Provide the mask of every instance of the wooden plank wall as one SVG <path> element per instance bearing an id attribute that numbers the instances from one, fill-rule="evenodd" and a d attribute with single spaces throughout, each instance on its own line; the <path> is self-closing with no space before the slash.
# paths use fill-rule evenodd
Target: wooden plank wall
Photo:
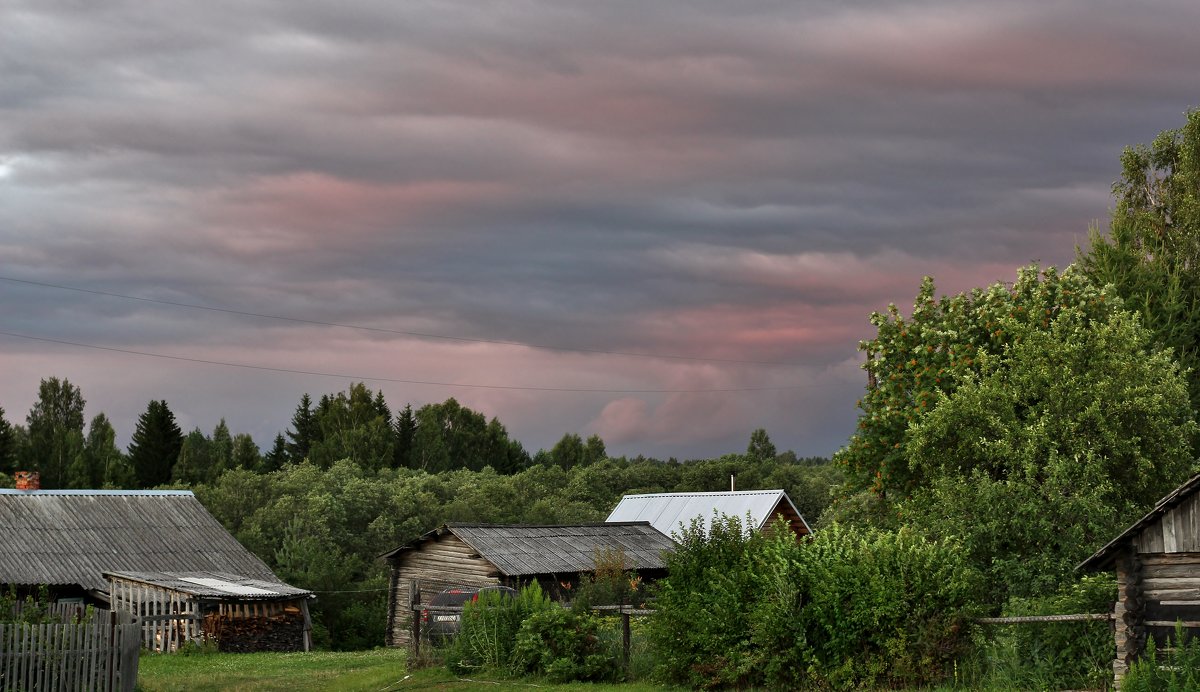
<path id="1" fill-rule="evenodd" d="M 392 647 L 410 647 L 413 613 L 412 606 L 418 602 L 427 604 L 432 596 L 444 588 L 454 585 L 479 585 L 500 583 L 497 568 L 477 554 L 472 548 L 452 534 L 445 534 L 423 543 L 418 548 L 401 554 L 393 565 L 391 602 L 388 609 L 392 613 L 388 641 Z M 413 581 L 420 582 L 420 601 L 414 600 Z"/>
<path id="2" fill-rule="evenodd" d="M 81 623 L 45 624 L 0 624 L 0 689 L 36 692 L 65 690 L 85 692 L 131 692 L 135 689 L 140 638 L 140 627 L 132 617 L 97 609 L 89 621 Z"/>
<path id="3" fill-rule="evenodd" d="M 128 612 L 138 617 L 142 624 L 142 647 L 148 650 L 160 652 L 174 652 L 187 641 L 201 641 L 203 634 L 201 628 L 202 616 L 197 602 L 187 594 L 138 582 L 110 577 L 110 605 L 115 610 Z"/>
<path id="4" fill-rule="evenodd" d="M 1200 552 L 1200 493 L 1195 493 L 1176 506 L 1140 531 L 1135 540 L 1136 550 L 1140 553 L 1177 553 Z"/>

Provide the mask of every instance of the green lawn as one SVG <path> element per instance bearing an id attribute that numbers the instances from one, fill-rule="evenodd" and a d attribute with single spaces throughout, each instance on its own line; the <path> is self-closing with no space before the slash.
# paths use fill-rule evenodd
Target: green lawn
<path id="1" fill-rule="evenodd" d="M 403 689 L 396 686 L 407 674 L 405 654 L 402 650 L 380 650 L 361 652 L 262 653 L 254 654 L 143 655 L 139 662 L 139 688 L 145 692 L 222 691 L 280 691 L 303 692 L 319 690 L 377 691 L 385 689 Z"/>
<path id="2" fill-rule="evenodd" d="M 623 692 L 650 692 L 663 689 L 649 684 L 598 685 L 586 684 L 554 685 L 535 680 L 514 680 L 481 675 L 466 679 L 455 676 L 444 668 L 428 668 L 409 673 L 402 650 L 382 649 L 365 652 L 338 652 L 170 655 L 143 655 L 139 663 L 139 690 L 146 692 L 270 691 L 301 692 L 320 690 L 387 692 L 401 692 L 407 690 L 554 690 L 560 692 L 597 692 L 601 690 L 619 690 Z"/>

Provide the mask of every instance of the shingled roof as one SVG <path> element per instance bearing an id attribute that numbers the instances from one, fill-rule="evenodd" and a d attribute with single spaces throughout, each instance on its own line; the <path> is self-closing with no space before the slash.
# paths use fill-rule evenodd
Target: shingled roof
<path id="1" fill-rule="evenodd" d="M 223 572 L 275 583 L 280 582 L 263 561 L 244 547 L 206 510 L 190 491 L 64 490 L 29 491 L 0 489 L 0 584 L 79 585 L 90 590 L 107 591 L 105 572 Z"/>
<path id="2" fill-rule="evenodd" d="M 384 554 L 384 558 L 395 558 L 404 551 L 418 549 L 423 543 L 448 534 L 454 535 L 476 551 L 481 557 L 494 565 L 502 575 L 513 577 L 547 574 L 569 574 L 594 570 L 596 554 L 608 550 L 621 550 L 627 559 L 629 568 L 641 570 L 666 568 L 663 552 L 675 549 L 674 542 L 646 522 L 538 526 L 534 525 L 501 525 L 450 523 L 429 532 L 411 543 Z"/>

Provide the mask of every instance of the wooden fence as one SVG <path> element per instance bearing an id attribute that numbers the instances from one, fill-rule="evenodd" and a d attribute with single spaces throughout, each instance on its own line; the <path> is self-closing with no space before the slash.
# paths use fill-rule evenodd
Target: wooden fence
<path id="1" fill-rule="evenodd" d="M 141 629 L 135 618 L 127 613 L 95 609 L 82 623 L 74 615 L 62 617 L 72 608 L 55 608 L 52 612 L 64 621 L 47 624 L 0 623 L 0 690 L 61 691 L 133 692 L 136 686 Z"/>

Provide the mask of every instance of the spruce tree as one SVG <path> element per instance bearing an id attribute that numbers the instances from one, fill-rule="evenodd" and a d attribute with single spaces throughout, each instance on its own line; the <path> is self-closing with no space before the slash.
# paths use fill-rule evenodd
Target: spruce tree
<path id="1" fill-rule="evenodd" d="M 11 473 L 17 469 L 14 468 L 16 460 L 16 443 L 17 439 L 13 427 L 4 417 L 4 409 L 0 406 L 0 473 Z"/>
<path id="2" fill-rule="evenodd" d="M 312 445 L 317 436 L 316 431 L 316 421 L 310 396 L 305 392 L 293 417 L 291 429 L 286 432 L 288 438 L 287 449 L 288 457 L 291 463 L 296 464 L 302 463 L 308 456 Z"/>
<path id="3" fill-rule="evenodd" d="M 289 458 L 286 441 L 283 434 L 277 434 L 274 440 L 272 449 L 263 456 L 262 471 L 265 473 L 276 471 L 280 469 L 288 462 Z"/>
<path id="4" fill-rule="evenodd" d="M 151 400 L 148 405 L 147 409 L 139 418 L 128 452 L 138 486 L 142 488 L 148 488 L 168 483 L 171 479 L 173 467 L 177 461 L 183 444 L 184 436 L 166 402 Z"/>

